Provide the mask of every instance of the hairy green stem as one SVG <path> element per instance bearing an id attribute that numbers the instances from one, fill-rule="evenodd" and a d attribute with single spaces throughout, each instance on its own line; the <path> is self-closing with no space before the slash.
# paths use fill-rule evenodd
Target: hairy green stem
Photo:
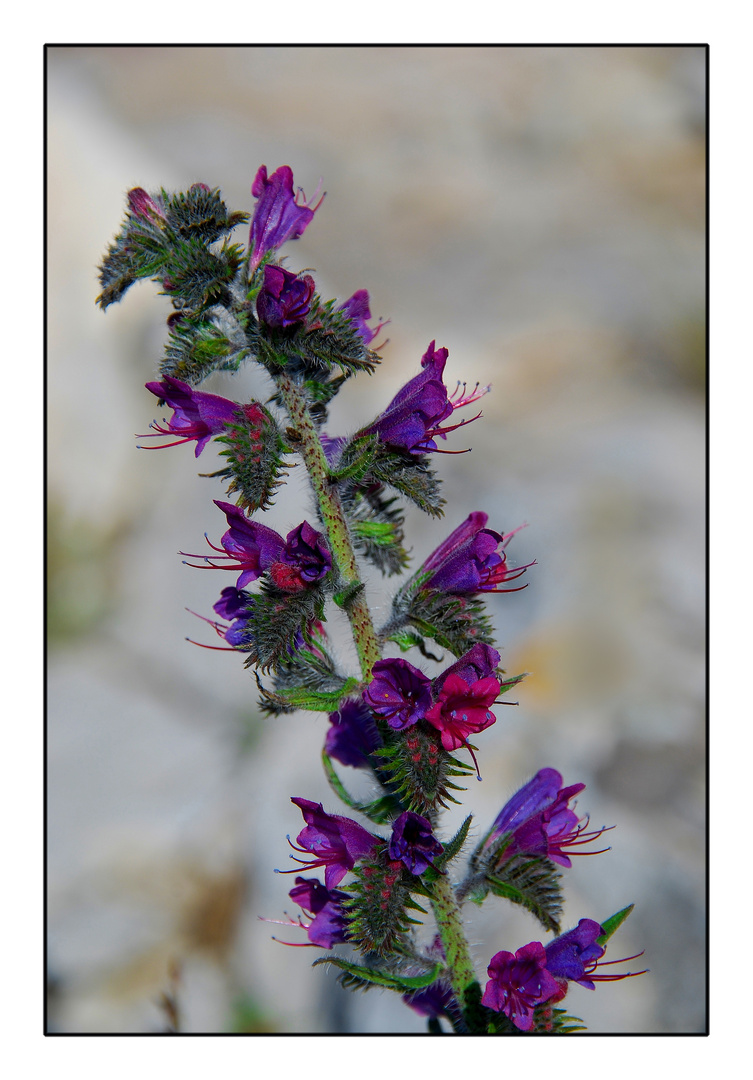
<path id="1" fill-rule="evenodd" d="M 297 441 L 296 448 L 303 458 L 315 493 L 344 591 L 360 584 L 359 572 L 346 520 L 337 488 L 330 480 L 328 466 L 322 445 L 309 411 L 305 391 L 285 373 L 278 375 L 277 384 L 292 424 Z M 345 609 L 349 618 L 364 680 L 370 679 L 372 667 L 381 654 L 370 611 L 361 588 L 346 602 Z"/>
<path id="2" fill-rule="evenodd" d="M 448 876 L 442 874 L 431 887 L 432 895 L 432 905 L 444 951 L 453 992 L 462 1010 L 465 1005 L 465 996 L 468 989 L 476 980 L 476 976 L 465 936 L 459 907 L 456 901 Z"/>

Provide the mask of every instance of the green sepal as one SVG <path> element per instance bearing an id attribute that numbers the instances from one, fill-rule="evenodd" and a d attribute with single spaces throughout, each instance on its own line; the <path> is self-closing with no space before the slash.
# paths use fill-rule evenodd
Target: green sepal
<path id="1" fill-rule="evenodd" d="M 249 513 L 266 509 L 271 505 L 276 489 L 282 484 L 285 470 L 291 466 L 282 459 L 287 448 L 274 416 L 256 400 L 239 406 L 233 423 L 226 425 L 226 433 L 215 440 L 225 446 L 221 453 L 228 461 L 228 467 L 221 473 L 231 479 L 227 494 L 238 494 L 237 503 Z"/>
<path id="2" fill-rule="evenodd" d="M 414 976 L 404 976 L 352 963 L 332 954 L 317 959 L 312 966 L 323 964 L 332 964 L 351 977 L 351 981 L 342 980 L 343 984 L 352 988 L 365 988 L 363 984 L 379 986 L 404 994 L 424 989 L 439 979 L 443 972 L 442 963 L 437 963 L 432 970 L 422 975 Z"/>
<path id="3" fill-rule="evenodd" d="M 502 864 L 494 874 L 487 874 L 485 881 L 489 891 L 525 908 L 535 916 L 545 929 L 557 933 L 561 930 L 559 918 L 562 911 L 562 893 L 560 885 L 561 877 L 550 860 L 538 857 L 515 856 Z M 475 895 L 481 896 L 480 890 Z"/>
<path id="4" fill-rule="evenodd" d="M 341 705 L 343 698 L 350 696 L 359 684 L 355 678 L 349 678 L 340 689 L 330 692 L 319 692 L 309 689 L 293 689 L 273 695 L 277 703 L 294 710 L 304 710 L 329 713 L 335 712 Z"/>
<path id="5" fill-rule="evenodd" d="M 219 189 L 206 190 L 196 184 L 186 193 L 172 193 L 162 192 L 164 208 L 168 223 L 182 237 L 197 237 L 206 244 L 214 243 L 238 225 L 249 221 L 250 214 L 243 212 L 228 213 L 226 205 L 220 196 Z"/>
<path id="6" fill-rule="evenodd" d="M 405 624 L 410 624 L 421 639 L 429 638 L 459 657 L 477 642 L 494 645 L 493 628 L 480 597 L 451 595 L 438 590 L 426 588 L 424 584 L 426 574 L 415 576 L 400 589 L 393 599 L 393 616 L 383 633 L 389 634 L 389 640 L 405 640 Z"/>
<path id="7" fill-rule="evenodd" d="M 429 458 L 423 454 L 415 455 L 377 442 L 378 452 L 363 481 L 377 481 L 388 485 L 410 500 L 423 511 L 433 516 L 443 517 L 445 500 L 440 495 L 440 483 L 430 465 Z"/>
<path id="8" fill-rule="evenodd" d="M 424 638 L 417 634 L 411 631 L 399 631 L 388 638 L 399 645 L 401 651 L 406 652 L 413 648 L 418 648 L 422 655 L 426 658 L 437 662 L 441 662 L 442 658 L 431 653 L 426 647 Z"/>
<path id="9" fill-rule="evenodd" d="M 375 462 L 379 452 L 380 444 L 378 436 L 374 435 L 367 435 L 355 439 L 343 448 L 337 465 L 330 468 L 330 476 L 335 481 L 349 480 L 360 481 L 368 474 L 370 468 Z"/>
<path id="10" fill-rule="evenodd" d="M 348 807 L 361 813 L 376 824 L 383 824 L 393 819 L 402 810 L 401 803 L 392 795 L 388 794 L 368 803 L 364 803 L 351 796 L 340 779 L 328 754 L 323 749 L 322 760 L 325 774 L 331 787 L 339 797 Z"/>
<path id="11" fill-rule="evenodd" d="M 599 946 L 604 947 L 609 939 L 615 932 L 625 921 L 634 909 L 635 904 L 630 904 L 601 923 L 604 933 L 597 938 L 596 942 Z"/>
<path id="12" fill-rule="evenodd" d="M 341 486 L 341 496 L 343 507 L 351 532 L 355 550 L 371 562 L 386 576 L 402 572 L 408 564 L 408 556 L 403 546 L 403 533 L 404 515 L 396 496 L 387 497 L 384 485 L 376 482 L 362 487 L 346 480 Z"/>
<path id="13" fill-rule="evenodd" d="M 380 760 L 379 772 L 382 782 L 393 786 L 398 796 L 407 809 L 424 816 L 452 802 L 459 802 L 450 793 L 449 789 L 464 790 L 451 781 L 450 777 L 466 776 L 473 771 L 444 750 L 439 740 L 438 733 L 427 727 L 417 725 L 403 733 L 402 738 L 392 744 L 375 750 L 372 755 Z"/>
<path id="14" fill-rule="evenodd" d="M 438 869 L 442 869 L 457 856 L 466 840 L 472 821 L 473 816 L 471 813 L 465 820 L 451 840 L 444 845 L 444 849 L 441 855 L 437 856 L 434 860 L 433 866 Z"/>
<path id="15" fill-rule="evenodd" d="M 246 666 L 255 665 L 262 671 L 284 667 L 296 651 L 296 635 L 299 631 L 306 642 L 311 642 L 315 623 L 322 620 L 324 615 L 325 593 L 321 584 L 310 586 L 297 593 L 287 593 L 275 587 L 264 575 L 261 580 L 261 591 L 254 596 L 254 604 L 247 621 L 247 640 L 244 644 L 248 655 Z"/>
<path id="16" fill-rule="evenodd" d="M 219 326 L 208 317 L 184 315 L 170 330 L 163 358 L 160 364 L 160 375 L 176 377 L 194 387 L 214 371 L 236 371 L 250 352 L 245 347 L 231 341 Z"/>

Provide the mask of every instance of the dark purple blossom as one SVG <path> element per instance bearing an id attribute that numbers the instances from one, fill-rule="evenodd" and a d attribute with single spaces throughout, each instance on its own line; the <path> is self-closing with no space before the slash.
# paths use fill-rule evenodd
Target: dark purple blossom
<path id="1" fill-rule="evenodd" d="M 364 289 L 359 289 L 337 309 L 345 314 L 356 326 L 364 344 L 368 346 L 386 323 L 379 323 L 373 330 L 367 325 L 371 317 L 368 291 Z"/>
<path id="2" fill-rule="evenodd" d="M 418 876 L 424 872 L 443 851 L 442 844 L 433 836 L 431 824 L 425 817 L 407 810 L 399 816 L 394 823 L 388 851 L 390 859 L 402 861 L 411 874 Z"/>
<path id="3" fill-rule="evenodd" d="M 463 746 L 468 747 L 468 736 L 479 732 L 492 725 L 497 719 L 490 710 L 500 690 L 500 682 L 493 676 L 470 682 L 453 672 L 445 678 L 436 701 L 425 714 L 425 720 L 441 732 L 441 741 L 444 748 L 450 752 Z"/>
<path id="4" fill-rule="evenodd" d="M 295 860 L 312 869 L 320 866 L 325 867 L 325 882 L 327 889 L 333 889 L 359 860 L 370 854 L 380 841 L 351 819 L 324 813 L 322 805 L 297 797 L 290 800 L 300 808 L 307 824 L 297 837 L 298 848 L 292 845 L 295 850 L 305 853 L 312 853 L 315 857 L 313 861 Z"/>
<path id="5" fill-rule="evenodd" d="M 222 397 L 197 391 L 187 384 L 170 376 L 165 376 L 162 382 L 148 382 L 146 388 L 175 412 L 164 428 L 154 422 L 150 425 L 156 434 L 139 438 L 163 436 L 179 436 L 175 442 L 167 443 L 163 447 L 196 440 L 195 456 L 198 457 L 211 437 L 224 432 L 227 425 L 237 422 L 238 403 Z"/>
<path id="6" fill-rule="evenodd" d="M 328 890 L 318 879 L 299 877 L 295 878 L 296 886 L 289 892 L 290 897 L 312 921 L 306 924 L 301 920 L 297 923 L 307 930 L 309 940 L 312 944 L 328 949 L 347 940 L 347 917 L 342 907 L 342 901 L 348 898 L 348 894 L 339 890 Z"/>
<path id="7" fill-rule="evenodd" d="M 448 676 L 457 675 L 469 683 L 489 677 L 494 676 L 500 663 L 500 655 L 497 650 L 484 643 L 477 643 L 456 662 L 439 675 L 433 682 L 434 693 L 438 693 Z"/>
<path id="8" fill-rule="evenodd" d="M 327 733 L 325 744 L 325 751 L 329 756 L 344 765 L 359 768 L 369 767 L 369 755 L 383 744 L 371 711 L 359 700 L 346 700 L 335 713 L 330 714 L 329 719 L 331 725 Z"/>
<path id="9" fill-rule="evenodd" d="M 231 586 L 222 590 L 220 600 L 212 607 L 219 617 L 228 621 L 231 625 L 222 631 L 222 635 L 229 645 L 235 648 L 242 648 L 250 645 L 250 632 L 248 624 L 253 614 L 254 600 L 249 594 Z"/>
<path id="10" fill-rule="evenodd" d="M 424 716 L 431 705 L 431 682 L 424 674 L 407 661 L 399 658 L 391 658 L 375 662 L 372 671 L 372 680 L 363 692 L 364 699 L 378 716 L 382 717 L 394 730 L 402 730 L 413 725 Z"/>
<path id="11" fill-rule="evenodd" d="M 474 512 L 429 556 L 418 573 L 430 575 L 424 583 L 424 587 L 456 595 L 471 595 L 481 592 L 493 592 L 516 591 L 515 589 L 497 589 L 498 584 L 520 577 L 533 562 L 521 567 L 511 568 L 507 566 L 505 549 L 511 538 L 520 529 L 504 534 L 485 528 L 489 516 L 482 512 Z"/>
<path id="12" fill-rule="evenodd" d="M 256 302 L 258 319 L 268 326 L 276 328 L 287 327 L 303 322 L 310 309 L 310 302 L 314 292 L 315 284 L 313 278 L 308 275 L 301 277 L 279 266 L 267 265 L 264 269 L 264 282 Z"/>
<path id="13" fill-rule="evenodd" d="M 452 1005 L 453 999 L 450 988 L 440 980 L 423 989 L 403 996 L 403 1001 L 422 1017 L 435 1018 L 448 1014 Z"/>
<path id="14" fill-rule="evenodd" d="M 583 783 L 562 788 L 562 775 L 556 770 L 548 768 L 541 770 L 509 800 L 495 820 L 492 829 L 483 846 L 486 850 L 498 844 L 508 834 L 510 838 L 499 855 L 500 863 L 517 854 L 539 855 L 548 858 L 564 867 L 572 866 L 567 850 L 572 854 L 595 854 L 599 852 L 573 852 L 573 848 L 588 843 L 602 834 L 606 828 L 585 832 L 588 819 L 579 819 L 574 810 L 569 808 L 569 801 L 586 787 Z"/>
<path id="15" fill-rule="evenodd" d="M 505 951 L 498 952 L 492 959 L 488 967 L 489 980 L 482 995 L 482 1004 L 495 1011 L 504 1013 L 520 1031 L 530 1031 L 533 1026 L 534 1009 L 537 1005 L 547 1001 L 559 993 L 560 986 L 556 979 L 546 968 L 547 955 L 541 942 L 531 942 L 518 950 L 515 954 Z"/>
<path id="16" fill-rule="evenodd" d="M 580 985 L 593 990 L 594 983 L 586 974 L 604 954 L 605 949 L 595 942 L 604 932 L 600 924 L 591 919 L 581 919 L 576 927 L 557 938 L 546 946 L 546 968 L 557 979 L 577 982 Z"/>
<path id="17" fill-rule="evenodd" d="M 423 370 L 402 388 L 374 423 L 360 431 L 359 435 L 377 434 L 382 443 L 415 454 L 437 451 L 436 437 L 446 438 L 446 434 L 465 423 L 442 426 L 455 410 L 479 399 L 489 388 L 479 390 L 478 385 L 469 396 L 460 385 L 450 399 L 442 377 L 449 350 L 444 348 L 435 351 L 433 340 L 421 361 Z"/>
<path id="18" fill-rule="evenodd" d="M 311 221 L 323 198 L 314 207 L 310 206 L 319 190 L 308 203 L 300 187 L 295 195 L 293 191 L 293 174 L 289 166 L 281 166 L 268 178 L 266 166 L 261 166 L 256 175 L 251 190 L 257 201 L 250 229 L 250 270 L 251 275 L 267 254 L 277 249 L 289 240 L 299 238 Z"/>
<path id="19" fill-rule="evenodd" d="M 231 503 L 215 500 L 216 504 L 225 514 L 230 527 L 221 538 L 221 547 L 209 545 L 220 554 L 205 558 L 205 566 L 241 572 L 236 584 L 239 590 L 268 571 L 276 586 L 291 592 L 299 591 L 324 577 L 331 567 L 331 556 L 322 535 L 305 522 L 293 529 L 285 539 L 272 529 L 252 520 L 238 507 Z M 227 565 L 216 565 L 221 560 L 225 560 Z M 202 556 L 188 555 L 194 559 Z"/>
<path id="20" fill-rule="evenodd" d="M 138 187 L 128 191 L 128 199 L 131 211 L 135 215 L 150 221 L 167 221 L 161 198 L 155 199 L 142 188 Z"/>

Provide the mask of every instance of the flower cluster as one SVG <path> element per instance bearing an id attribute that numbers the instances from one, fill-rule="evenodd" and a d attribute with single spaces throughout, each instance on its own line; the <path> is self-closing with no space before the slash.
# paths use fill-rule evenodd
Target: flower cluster
<path id="1" fill-rule="evenodd" d="M 603 834 L 574 808 L 584 783 L 566 785 L 556 768 L 543 768 L 507 801 L 468 859 L 465 876 L 454 885 L 451 876 L 472 831 L 470 814 L 454 835 L 446 835 L 440 817 L 475 770 L 455 753 L 467 749 L 481 778 L 471 739 L 496 723 L 495 706 L 524 676 L 505 673 L 485 604 L 494 595 L 527 587 L 516 582 L 535 562 L 508 563 L 508 545 L 521 528 L 496 532 L 484 511 L 472 512 L 394 592 L 385 625 L 376 624 L 363 558 L 387 576 L 404 572 L 410 557 L 403 543 L 404 499 L 436 519 L 445 511 L 433 455 L 468 451 L 444 447 L 450 434 L 481 417 L 481 411 L 457 421 L 454 414 L 479 402 L 491 387 L 445 384 L 450 352 L 432 340 L 413 375 L 375 418 L 352 435 L 325 433 L 329 404 L 352 376 L 373 372 L 380 359 L 374 343 L 386 322 L 372 319 L 369 292 L 360 288 L 344 301 L 322 299 L 312 275 L 282 266 L 279 249 L 304 235 L 324 197 L 306 198 L 286 164 L 270 173 L 261 165 L 252 183 L 253 213 L 230 212 L 216 190 L 201 182 L 178 194 L 131 189 L 124 223 L 100 267 L 102 308 L 119 300 L 138 279 L 153 278 L 171 309 L 160 375 L 145 387 L 170 413 L 142 437 L 154 448 L 193 442 L 197 459 L 213 441 L 225 465 L 209 475 L 226 481 L 227 500 L 213 499 L 228 528 L 204 555 L 181 552 L 194 568 L 231 571 L 235 582 L 223 588 L 207 622 L 224 644 L 206 647 L 240 653 L 256 677 L 263 712 L 280 718 L 298 710 L 328 716 L 322 759 L 328 782 L 356 817 L 327 812 L 321 802 L 293 797 L 305 823 L 291 844 L 295 883 L 288 896 L 301 913 L 280 924 L 306 932 L 301 945 L 329 950 L 320 960 L 339 968 L 342 983 L 355 989 L 375 985 L 395 992 L 437 1032 L 448 1022 L 457 1033 L 572 1030 L 575 1021 L 556 1008 L 573 982 L 587 989 L 639 973 L 604 974 L 606 942 L 631 911 L 629 907 L 600 922 L 588 918 L 561 934 L 562 873 Z M 492 896 L 523 906 L 553 938 L 494 953 L 482 990 L 462 928 L 462 903 Z M 293 466 L 303 464 L 310 482 L 311 507 L 279 532 L 259 521 Z M 236 401 L 196 388 L 217 371 L 232 376 L 246 361 L 258 362 L 271 386 L 268 401 Z M 349 620 L 359 670 L 345 668 L 324 627 L 335 606 Z M 437 927 L 430 946 L 416 928 L 431 912 Z M 356 797 L 339 773 L 350 768 L 368 796 Z M 247 247 L 232 241 L 232 232 L 250 219 Z M 389 647 L 412 657 L 383 655 Z"/>

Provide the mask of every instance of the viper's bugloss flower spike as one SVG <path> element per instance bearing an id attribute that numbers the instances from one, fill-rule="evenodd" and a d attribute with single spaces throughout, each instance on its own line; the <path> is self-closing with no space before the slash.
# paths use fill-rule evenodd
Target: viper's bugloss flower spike
<path id="1" fill-rule="evenodd" d="M 489 980 L 482 996 L 482 1004 L 495 1011 L 504 1013 L 520 1031 L 530 1031 L 533 1026 L 535 1006 L 549 1000 L 560 992 L 560 985 L 555 977 L 546 968 L 547 955 L 541 942 L 532 942 L 512 953 L 503 950 L 494 955 L 488 967 Z"/>
<path id="2" fill-rule="evenodd" d="M 322 805 L 300 797 L 295 797 L 290 800 L 299 807 L 307 824 L 297 837 L 298 848 L 291 844 L 298 852 L 314 854 L 314 860 L 293 859 L 309 868 L 325 867 L 325 886 L 330 889 L 337 885 L 348 872 L 352 870 L 357 862 L 372 852 L 381 841 L 349 818 L 325 813 Z"/>
<path id="3" fill-rule="evenodd" d="M 517 854 L 541 855 L 568 869 L 572 864 L 570 856 L 574 854 L 595 854 L 600 852 L 575 852 L 573 848 L 589 843 L 608 829 L 603 828 L 586 832 L 587 817 L 581 820 L 568 803 L 586 787 L 582 782 L 562 788 L 562 775 L 556 770 L 547 768 L 541 770 L 509 800 L 495 820 L 490 833 L 483 845 L 483 850 L 493 850 L 509 834 L 509 840 L 501 847 L 498 864 Z"/>
<path id="4" fill-rule="evenodd" d="M 296 195 L 293 190 L 293 173 L 289 166 L 281 166 L 268 178 L 266 166 L 261 166 L 256 175 L 251 190 L 257 201 L 251 225 L 249 242 L 250 254 L 249 273 L 253 273 L 266 254 L 277 249 L 289 240 L 299 238 L 313 219 L 314 214 L 323 200 L 323 194 L 315 206 L 311 205 L 318 194 L 319 188 L 312 198 L 307 203 L 303 191 L 299 188 Z"/>
<path id="5" fill-rule="evenodd" d="M 129 191 L 127 196 L 131 212 L 135 215 L 151 221 L 167 221 L 161 197 L 155 200 L 144 188 L 137 187 Z"/>
<path id="6" fill-rule="evenodd" d="M 283 328 L 292 326 L 304 321 L 310 309 L 310 302 L 314 292 L 315 284 L 313 278 L 308 275 L 301 277 L 281 267 L 267 264 L 264 268 L 264 282 L 256 301 L 257 315 L 261 322 L 272 328 Z"/>
<path id="7" fill-rule="evenodd" d="M 175 411 L 165 427 L 159 426 L 156 421 L 151 424 L 154 434 L 137 436 L 143 438 L 163 436 L 178 436 L 175 442 L 162 444 L 162 448 L 196 440 L 195 457 L 199 456 L 209 440 L 214 436 L 225 432 L 227 425 L 237 422 L 238 403 L 222 397 L 194 390 L 189 384 L 170 376 L 165 376 L 161 382 L 156 381 L 145 384 L 147 389 Z M 159 447 L 146 447 L 150 449 Z"/>
<path id="8" fill-rule="evenodd" d="M 481 592 L 493 592 L 516 591 L 497 588 L 498 584 L 519 578 L 535 561 L 513 569 L 507 566 L 506 547 L 510 540 L 523 526 L 506 534 L 501 534 L 485 527 L 489 516 L 482 512 L 472 512 L 428 558 L 419 570 L 420 575 L 429 574 L 422 587 L 456 595 L 471 595 Z"/>
<path id="9" fill-rule="evenodd" d="M 443 847 L 433 834 L 430 821 L 417 813 L 406 811 L 399 816 L 394 823 L 388 851 L 390 859 L 401 861 L 411 874 L 418 876 L 424 872 L 443 851 Z"/>
<path id="10" fill-rule="evenodd" d="M 364 289 L 359 289 L 352 296 L 336 309 L 342 311 L 357 327 L 364 344 L 368 346 L 387 322 L 381 322 L 372 330 L 368 325 L 371 316 L 368 291 Z"/>
<path id="11" fill-rule="evenodd" d="M 436 350 L 433 340 L 421 361 L 423 370 L 403 387 L 373 423 L 359 432 L 358 436 L 376 434 L 383 444 L 415 454 L 423 454 L 438 450 L 436 438 L 445 438 L 449 432 L 469 422 L 447 426 L 442 426 L 455 410 L 477 400 L 487 392 L 489 387 L 479 390 L 478 385 L 469 396 L 459 387 L 451 399 L 442 378 L 448 354 L 446 347 Z"/>
<path id="12" fill-rule="evenodd" d="M 240 508 L 230 503 L 214 500 L 216 505 L 224 512 L 230 527 L 221 538 L 221 548 L 209 544 L 219 554 L 205 558 L 204 566 L 216 569 L 241 570 L 236 587 L 241 590 L 268 570 L 275 585 L 287 592 L 299 592 L 327 575 L 332 565 L 331 555 L 323 536 L 304 521 L 289 533 L 285 540 L 273 530 L 248 518 Z M 216 564 L 221 560 L 227 560 L 226 566 Z M 196 555 L 187 555 L 191 558 L 202 558 Z"/>
<path id="13" fill-rule="evenodd" d="M 312 921 L 307 924 L 298 922 L 307 932 L 309 941 L 316 945 L 328 949 L 347 940 L 347 930 L 348 920 L 342 906 L 342 901 L 348 898 L 348 894 L 337 889 L 329 890 L 316 878 L 305 878 L 300 876 L 295 879 L 296 885 L 289 893 L 290 898 L 301 907 L 304 912 Z"/>
<path id="14" fill-rule="evenodd" d="M 470 682 L 454 672 L 443 681 L 437 700 L 425 714 L 426 721 L 440 731 L 442 745 L 449 752 L 468 745 L 467 740 L 469 735 L 478 733 L 492 725 L 497 719 L 490 710 L 500 690 L 500 682 L 492 676 Z"/>
<path id="15" fill-rule="evenodd" d="M 329 715 L 330 725 L 325 742 L 325 751 L 329 757 L 344 765 L 356 768 L 369 768 L 369 755 L 382 746 L 383 741 L 379 733 L 372 713 L 362 701 L 350 699 L 342 703 L 338 711 Z"/>
<path id="16" fill-rule="evenodd" d="M 425 675 L 406 660 L 399 658 L 390 658 L 375 662 L 372 671 L 373 678 L 364 691 L 364 699 L 376 714 L 386 720 L 389 726 L 396 730 L 403 730 L 411 726 L 424 717 L 432 702 L 430 681 Z"/>

